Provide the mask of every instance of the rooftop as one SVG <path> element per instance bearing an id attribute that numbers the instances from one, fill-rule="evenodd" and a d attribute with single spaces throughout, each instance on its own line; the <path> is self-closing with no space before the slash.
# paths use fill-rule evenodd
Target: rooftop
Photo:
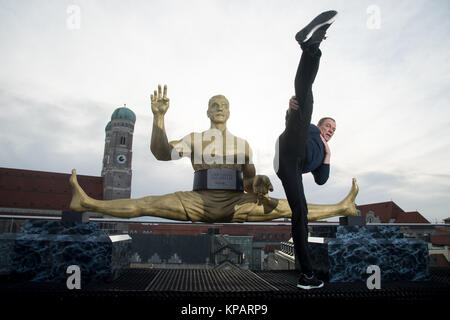
<path id="1" fill-rule="evenodd" d="M 65 284 L 37 283 L 14 281 L 0 278 L 0 299 L 22 299 L 32 300 L 37 297 L 50 303 L 57 302 L 105 302 L 112 307 L 111 302 L 121 303 L 127 301 L 143 303 L 151 311 L 164 309 L 167 315 L 179 316 L 180 308 L 188 305 L 214 305 L 225 313 L 225 304 L 247 305 L 252 304 L 267 305 L 273 313 L 280 308 L 292 307 L 293 303 L 307 302 L 307 306 L 323 306 L 327 302 L 350 303 L 357 305 L 367 302 L 384 303 L 412 303 L 432 301 L 438 307 L 440 301 L 444 301 L 450 293 L 450 268 L 430 267 L 431 282 L 381 282 L 381 289 L 368 290 L 366 283 L 326 283 L 324 288 L 313 290 L 302 290 L 295 288 L 298 275 L 296 271 L 255 271 L 234 269 L 228 270 L 149 269 L 130 268 L 114 281 L 100 284 L 81 284 L 81 290 L 68 290 Z"/>
<path id="2" fill-rule="evenodd" d="M 71 187 L 69 183 L 70 173 L 60 173 L 8 168 L 0 167 L 0 208 L 18 208 L 39 210 L 70 210 L 69 206 L 72 196 Z M 87 194 L 96 199 L 103 199 L 103 178 L 98 176 L 77 175 L 80 184 L 84 189 Z"/>
<path id="3" fill-rule="evenodd" d="M 357 205 L 357 209 L 360 210 L 362 216 L 367 216 L 368 213 L 372 213 L 379 218 L 381 223 L 392 223 L 390 222 L 399 223 L 430 223 L 426 218 L 424 218 L 418 211 L 406 212 L 401 208 L 393 201 L 386 201 L 388 202 L 375 203 L 363 205 Z"/>

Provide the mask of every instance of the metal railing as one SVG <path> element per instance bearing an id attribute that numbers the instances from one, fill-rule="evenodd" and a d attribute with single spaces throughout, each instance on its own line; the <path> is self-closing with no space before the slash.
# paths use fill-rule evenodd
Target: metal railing
<path id="1" fill-rule="evenodd" d="M 262 231 L 257 231 L 257 233 L 265 233 L 263 226 L 290 226 L 290 221 L 255 222 L 237 223 L 196 223 L 190 222 L 150 219 L 141 219 L 99 218 L 89 218 L 90 222 L 100 223 L 100 228 L 110 235 L 124 233 L 128 233 L 133 237 L 132 233 L 139 229 L 137 227 L 133 229 L 132 224 L 139 225 L 141 224 L 149 226 L 150 229 L 159 225 L 166 225 L 189 226 L 195 227 L 200 226 L 210 226 L 210 228 L 219 228 L 225 225 L 235 225 L 240 226 L 244 225 L 251 226 L 260 226 Z M 401 227 L 401 231 L 408 237 L 418 238 L 424 240 L 431 245 L 430 238 L 435 232 L 437 227 L 449 227 L 450 224 L 436 223 L 368 223 L 367 226 L 392 226 Z M 59 216 L 33 215 L 0 215 L 0 233 L 7 234 L 18 234 L 23 232 L 22 227 L 29 221 L 59 221 L 63 218 Z M 286 253 L 285 258 L 293 259 L 294 253 L 293 244 L 286 240 L 291 236 L 287 235 L 281 239 L 270 238 L 266 237 L 261 239 L 254 238 L 253 243 L 256 244 L 255 249 L 263 250 L 264 245 L 276 243 L 280 245 L 276 252 Z M 310 222 L 308 226 L 315 227 L 310 231 L 321 233 L 321 227 L 335 227 L 339 226 L 339 221 L 331 222 Z M 335 228 L 331 228 L 330 233 L 335 232 Z M 326 234 L 329 230 L 324 229 Z M 444 250 L 444 247 L 437 249 Z M 274 232 L 266 230 L 268 233 Z"/>

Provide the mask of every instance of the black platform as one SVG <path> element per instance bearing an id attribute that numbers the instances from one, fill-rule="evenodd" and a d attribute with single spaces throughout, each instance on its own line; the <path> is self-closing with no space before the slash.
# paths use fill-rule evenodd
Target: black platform
<path id="1" fill-rule="evenodd" d="M 225 316 L 226 306 L 230 304 L 244 305 L 255 304 L 268 306 L 270 312 L 265 315 L 259 314 L 258 319 L 270 317 L 290 309 L 300 307 L 304 308 L 326 306 L 360 305 L 368 302 L 377 305 L 404 305 L 409 308 L 419 306 L 425 303 L 437 303 L 445 301 L 450 295 L 450 268 L 430 268 L 431 282 L 381 282 L 381 289 L 368 290 L 365 282 L 349 283 L 326 283 L 322 289 L 303 290 L 296 288 L 297 276 L 296 271 L 266 271 L 232 270 L 140 269 L 128 269 L 117 279 L 109 283 L 95 284 L 82 284 L 80 290 L 68 290 L 64 284 L 22 282 L 2 277 L 0 283 L 0 299 L 31 302 L 37 298 L 40 303 L 48 304 L 82 302 L 98 307 L 118 306 L 123 303 L 130 304 L 135 308 L 149 308 L 154 311 L 160 310 L 173 317 L 181 318 L 181 311 L 184 306 L 215 306 L 217 310 L 213 319 Z M 223 314 L 218 313 L 219 308 Z"/>

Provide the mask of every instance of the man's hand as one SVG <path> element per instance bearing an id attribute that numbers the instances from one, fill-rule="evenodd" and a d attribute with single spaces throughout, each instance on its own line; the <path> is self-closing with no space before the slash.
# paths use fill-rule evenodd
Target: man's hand
<path id="1" fill-rule="evenodd" d="M 292 112 L 290 111 L 293 110 L 298 110 L 299 108 L 298 102 L 295 96 L 292 96 L 289 102 L 289 106 L 288 113 Z"/>
<path id="2" fill-rule="evenodd" d="M 320 134 L 320 137 L 324 145 L 325 156 L 324 159 L 323 163 L 328 164 L 330 164 L 330 160 L 331 154 L 329 146 L 327 142 L 323 136 L 324 135 Z"/>
<path id="3" fill-rule="evenodd" d="M 151 95 L 151 106 L 153 114 L 163 116 L 167 111 L 169 107 L 169 100 L 167 97 L 167 85 L 164 85 L 164 90 L 162 94 L 161 89 L 161 85 L 158 85 L 158 93 L 155 89 L 154 94 L 155 95 Z"/>
<path id="4" fill-rule="evenodd" d="M 268 177 L 264 175 L 256 175 L 253 179 L 253 186 L 252 184 L 253 192 L 258 195 L 256 196 L 258 197 L 257 204 L 261 205 L 265 199 L 266 197 L 268 200 L 268 193 L 269 191 L 273 191 L 273 187 Z"/>

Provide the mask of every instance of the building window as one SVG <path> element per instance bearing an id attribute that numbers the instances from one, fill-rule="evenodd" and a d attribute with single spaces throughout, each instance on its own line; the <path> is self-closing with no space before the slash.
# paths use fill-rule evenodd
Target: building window
<path id="1" fill-rule="evenodd" d="M 125 145 L 126 140 L 124 136 L 123 135 L 120 139 L 120 143 L 121 145 Z"/>

